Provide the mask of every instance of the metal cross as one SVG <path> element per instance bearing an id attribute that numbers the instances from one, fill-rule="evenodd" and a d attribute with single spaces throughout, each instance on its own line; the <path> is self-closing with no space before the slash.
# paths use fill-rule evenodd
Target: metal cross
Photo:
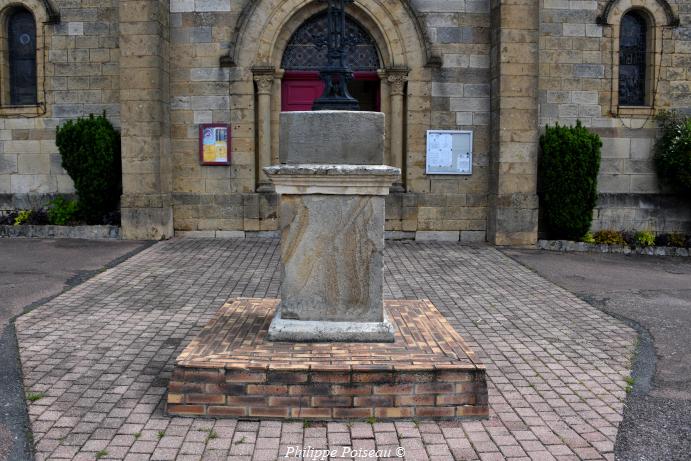
<path id="1" fill-rule="evenodd" d="M 345 57 L 345 6 L 354 0 L 321 0 L 326 2 L 328 6 L 327 11 L 327 53 L 328 63 L 325 68 L 320 69 L 320 77 L 324 82 L 325 86 L 323 94 L 313 102 L 312 110 L 359 110 L 359 103 L 349 92 L 347 87 L 348 83 L 353 77 L 352 69 L 347 65 Z"/>

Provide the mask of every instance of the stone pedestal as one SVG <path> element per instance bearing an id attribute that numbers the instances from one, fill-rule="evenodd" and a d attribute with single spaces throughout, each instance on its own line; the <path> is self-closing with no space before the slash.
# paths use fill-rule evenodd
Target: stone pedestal
<path id="1" fill-rule="evenodd" d="M 281 293 L 282 301 L 269 330 L 268 339 L 278 341 L 393 341 L 393 327 L 384 316 L 383 303 L 384 198 L 390 186 L 400 175 L 400 169 L 381 165 L 333 165 L 300 164 L 267 167 L 265 171 L 279 195 L 279 220 L 281 232 L 281 257 L 284 266 Z"/>
<path id="2" fill-rule="evenodd" d="M 225 305 L 177 359 L 169 387 L 167 406 L 168 414 L 218 417 L 339 419 L 376 417 L 385 419 L 420 418 L 442 419 L 486 417 L 488 413 L 486 369 L 429 300 L 383 300 L 383 267 L 385 198 L 392 184 L 400 178 L 400 168 L 384 165 L 384 114 L 361 112 L 297 112 L 281 114 L 281 164 L 263 168 L 279 197 L 278 205 L 283 269 L 280 299 L 235 299 Z"/>
<path id="3" fill-rule="evenodd" d="M 281 142 L 279 158 L 282 164 L 263 169 L 279 196 L 278 208 L 283 268 L 282 299 L 268 333 L 268 339 L 275 341 L 365 341 L 390 342 L 394 340 L 393 327 L 384 314 L 382 282 L 385 208 L 384 199 L 390 187 L 400 176 L 400 169 L 384 165 L 384 115 L 376 112 L 320 111 L 316 112 L 285 112 L 281 114 Z"/>

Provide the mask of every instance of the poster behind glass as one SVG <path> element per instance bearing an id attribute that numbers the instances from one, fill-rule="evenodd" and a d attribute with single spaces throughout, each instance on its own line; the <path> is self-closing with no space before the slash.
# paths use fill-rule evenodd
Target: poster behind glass
<path id="1" fill-rule="evenodd" d="M 228 125 L 224 124 L 201 124 L 199 127 L 199 147 L 200 163 L 203 165 L 230 165 L 230 129 Z"/>

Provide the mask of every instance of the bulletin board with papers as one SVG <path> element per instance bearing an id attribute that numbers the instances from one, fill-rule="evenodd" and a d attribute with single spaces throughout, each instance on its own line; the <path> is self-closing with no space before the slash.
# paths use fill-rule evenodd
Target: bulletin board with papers
<path id="1" fill-rule="evenodd" d="M 473 143 L 471 131 L 427 130 L 426 174 L 468 175 L 472 174 L 472 151 Z"/>

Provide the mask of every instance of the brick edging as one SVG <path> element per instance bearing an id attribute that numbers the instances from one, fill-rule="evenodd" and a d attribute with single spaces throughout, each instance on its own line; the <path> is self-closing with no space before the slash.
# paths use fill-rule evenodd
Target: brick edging
<path id="1" fill-rule="evenodd" d="M 244 369 L 206 369 L 182 368 L 177 366 L 168 387 L 167 412 L 172 415 L 295 419 L 361 419 L 373 417 L 380 419 L 414 418 L 451 419 L 462 417 L 486 417 L 488 413 L 486 374 L 484 367 L 454 370 L 400 371 L 356 370 L 310 371 L 303 370 L 279 371 Z"/>

